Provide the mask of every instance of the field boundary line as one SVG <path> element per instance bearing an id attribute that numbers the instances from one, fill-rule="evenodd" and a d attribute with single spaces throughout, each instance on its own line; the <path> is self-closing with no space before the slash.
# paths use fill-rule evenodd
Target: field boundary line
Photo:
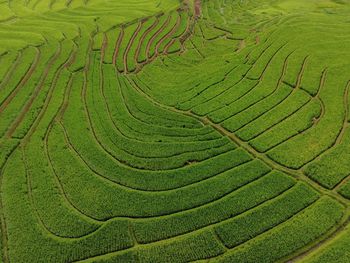
<path id="1" fill-rule="evenodd" d="M 41 55 L 39 48 L 35 47 L 35 49 L 37 53 L 31 65 L 27 71 L 16 86 L 10 93 L 2 102 L 0 106 L 0 115 L 10 103 L 17 94 L 19 91 L 27 82 L 32 76 L 35 70 L 39 63 Z"/>
<path id="2" fill-rule="evenodd" d="M 14 62 L 8 69 L 4 77 L 0 83 L 0 90 L 4 88 L 4 87 L 8 82 L 10 80 L 19 64 L 21 59 L 22 59 L 23 55 L 23 50 L 19 50 L 16 58 Z"/>
<path id="3" fill-rule="evenodd" d="M 291 169 L 280 164 L 269 158 L 264 154 L 259 152 L 252 147 L 247 143 L 238 138 L 238 137 L 224 128 L 220 125 L 213 122 L 206 117 L 202 117 L 198 116 L 190 111 L 183 111 L 171 106 L 169 106 L 162 104 L 143 91 L 135 82 L 133 82 L 135 89 L 148 99 L 154 104 L 167 109 L 186 115 L 201 121 L 205 125 L 209 125 L 219 132 L 221 134 L 230 139 L 238 145 L 244 149 L 253 156 L 261 160 L 266 164 L 271 167 L 275 169 L 286 173 L 300 180 L 304 181 L 315 188 L 320 192 L 324 194 L 332 196 L 343 204 L 348 205 L 350 201 L 343 197 L 337 194 L 335 194 L 331 191 L 319 185 L 299 171 Z"/>
<path id="4" fill-rule="evenodd" d="M 249 105 L 242 109 L 241 109 L 233 114 L 221 120 L 220 123 L 221 123 L 235 116 L 245 112 L 245 111 L 250 109 L 259 103 L 264 101 L 274 96 L 280 90 L 283 78 L 284 78 L 288 65 L 288 60 L 289 56 L 293 53 L 292 51 L 286 58 L 283 65 L 281 74 L 274 89 L 268 94 L 263 96 L 259 99 L 253 102 Z M 274 104 L 271 108 L 264 112 L 265 113 L 266 113 L 273 109 L 280 104 L 290 96 L 293 92 L 293 91 L 286 96 L 286 97 L 281 100 L 275 105 Z M 254 94 L 251 95 L 254 96 Z"/>
<path id="5" fill-rule="evenodd" d="M 60 55 L 62 51 L 62 42 L 59 42 L 59 47 L 50 59 L 42 74 L 38 83 L 27 101 L 24 106 L 21 110 L 19 114 L 11 125 L 7 132 L 5 136 L 9 138 L 11 138 L 13 134 L 17 128 L 21 123 L 25 117 L 26 113 L 28 112 L 42 89 L 44 85 L 51 68 L 55 62 L 56 62 Z"/>
<path id="6" fill-rule="evenodd" d="M 163 239 L 152 241 L 148 243 L 139 243 L 137 248 L 141 247 L 145 247 L 152 246 L 156 244 L 160 244 L 168 242 L 184 236 L 191 235 L 198 232 L 211 231 L 215 231 L 214 228 L 221 225 L 226 223 L 228 221 L 233 220 L 238 217 L 250 212 L 258 208 L 269 204 L 279 198 L 282 198 L 285 194 L 293 189 L 297 184 L 297 183 L 286 189 L 281 193 L 278 194 L 273 197 L 268 199 L 245 210 L 233 216 L 223 220 L 213 223 L 209 224 L 197 229 L 189 231 Z M 85 262 L 92 259 L 102 258 L 108 255 L 115 255 L 120 253 L 124 253 L 126 251 L 133 251 L 135 248 L 132 247 L 127 249 L 115 251 L 99 255 L 80 260 L 73 262 Z M 284 223 L 294 216 L 298 215 L 299 213 L 308 208 L 316 202 L 320 198 L 316 198 L 318 199 L 312 202 L 307 206 L 303 208 L 296 214 L 292 215 L 277 225 L 269 229 L 270 230 Z M 230 249 L 234 249 L 248 242 L 253 239 L 248 240 L 243 242 Z M 266 231 L 263 232 L 254 237 L 255 238 L 265 233 Z M 231 250 L 222 243 L 221 245 L 227 248 L 225 250 Z"/>

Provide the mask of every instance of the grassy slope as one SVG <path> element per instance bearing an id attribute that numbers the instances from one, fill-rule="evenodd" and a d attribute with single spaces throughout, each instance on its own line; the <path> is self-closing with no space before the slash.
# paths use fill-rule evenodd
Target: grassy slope
<path id="1" fill-rule="evenodd" d="M 0 62 L 7 66 L 0 69 L 1 102 L 0 107 L 0 176 L 1 262 L 71 262 L 75 261 L 102 262 L 185 262 L 198 260 L 218 262 L 266 262 L 285 261 L 306 251 L 298 260 L 309 262 L 349 262 L 348 227 L 342 228 L 348 216 L 350 189 L 348 156 L 349 150 L 349 51 L 350 32 L 347 23 L 350 6 L 344 1 L 305 1 L 279 0 L 247 1 L 204 0 L 195 8 L 192 1 L 151 0 L 113 1 L 109 0 L 35 1 L 15 1 L 0 3 Z M 162 52 L 172 40 L 174 44 L 169 55 Z M 129 68 L 123 63 L 129 63 L 132 72 L 118 72 Z M 138 48 L 141 53 L 140 58 L 135 58 Z"/>

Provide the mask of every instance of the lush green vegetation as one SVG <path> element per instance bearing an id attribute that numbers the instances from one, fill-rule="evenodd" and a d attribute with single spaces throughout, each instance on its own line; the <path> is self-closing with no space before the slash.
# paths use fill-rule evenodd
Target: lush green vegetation
<path id="1" fill-rule="evenodd" d="M 350 29 L 349 25 L 350 3 L 344 0 L 87 0 L 11 0 L 0 3 L 0 262 L 199 262 L 350 262 L 349 218 L 350 200 L 350 92 Z"/>

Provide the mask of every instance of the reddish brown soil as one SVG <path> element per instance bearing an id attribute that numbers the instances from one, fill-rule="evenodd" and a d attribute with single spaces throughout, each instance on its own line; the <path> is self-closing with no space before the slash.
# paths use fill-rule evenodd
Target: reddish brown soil
<path id="1" fill-rule="evenodd" d="M 47 78 L 49 72 L 52 66 L 56 60 L 57 60 L 61 53 L 61 47 L 62 49 L 61 43 L 59 48 L 54 55 L 50 60 L 41 77 L 40 83 L 39 84 L 36 88 L 33 94 L 29 100 L 21 111 L 21 112 L 14 122 L 12 124 L 6 135 L 6 136 L 10 138 L 13 134 L 19 125 L 23 120 L 30 109 L 36 98 L 39 94 Z"/>
<path id="2" fill-rule="evenodd" d="M 31 77 L 33 74 L 39 62 L 41 54 L 39 49 L 37 47 L 37 54 L 31 66 L 20 82 L 17 86 L 6 99 L 2 104 L 0 107 L 0 112 L 1 114 L 4 110 L 10 103 L 17 94 L 19 91 L 27 82 Z"/>
<path id="3" fill-rule="evenodd" d="M 194 5 L 195 17 L 198 18 L 200 17 L 202 12 L 201 11 L 201 0 L 195 0 L 194 3 Z"/>
<path id="4" fill-rule="evenodd" d="M 118 38 L 116 42 L 115 51 L 113 57 L 113 65 L 116 65 L 116 61 L 119 53 L 119 48 L 121 44 L 124 34 L 124 28 L 121 28 L 121 32 L 119 34 Z"/>
<path id="5" fill-rule="evenodd" d="M 127 72 L 128 72 L 128 68 L 127 64 L 128 58 L 128 54 L 133 44 L 135 39 L 139 33 L 142 27 L 143 23 L 144 22 L 139 22 L 138 26 L 134 33 L 132 37 L 129 41 L 128 45 L 123 55 L 124 71 Z"/>

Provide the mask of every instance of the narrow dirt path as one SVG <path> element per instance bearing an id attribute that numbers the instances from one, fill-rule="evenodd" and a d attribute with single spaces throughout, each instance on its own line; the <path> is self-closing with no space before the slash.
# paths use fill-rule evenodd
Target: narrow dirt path
<path id="1" fill-rule="evenodd" d="M 0 84 L 0 92 L 8 82 L 12 77 L 16 69 L 19 65 L 23 56 L 23 51 L 19 51 L 17 56 L 14 62 L 9 68 L 7 72 L 2 80 Z"/>
<path id="2" fill-rule="evenodd" d="M 34 133 L 37 127 L 44 116 L 47 110 L 52 99 L 52 94 L 53 96 L 54 91 L 57 87 L 57 84 L 60 77 L 64 69 L 67 69 L 74 61 L 76 57 L 76 55 L 78 51 L 78 48 L 75 44 L 73 48 L 70 53 L 70 54 L 67 59 L 59 68 L 55 74 L 55 75 L 52 82 L 50 90 L 47 96 L 42 109 L 41 110 L 38 116 L 33 123 L 33 124 L 26 135 L 23 138 L 21 142 L 22 145 L 25 145 Z"/>
<path id="3" fill-rule="evenodd" d="M 40 79 L 39 83 L 33 93 L 31 97 L 27 102 L 25 106 L 22 109 L 20 113 L 15 120 L 11 125 L 5 136 L 10 139 L 17 128 L 23 120 L 30 109 L 35 100 L 43 87 L 48 75 L 51 68 L 60 55 L 62 50 L 62 43 L 59 43 L 59 47 L 48 63 Z"/>
<path id="4" fill-rule="evenodd" d="M 136 49 L 134 60 L 136 65 L 139 63 L 138 60 L 140 54 L 141 48 L 142 45 L 147 35 L 156 27 L 159 22 L 159 18 L 157 17 L 153 24 L 147 29 L 146 30 L 141 37 L 139 41 L 138 45 Z"/>
<path id="5" fill-rule="evenodd" d="M 129 72 L 128 65 L 128 55 L 134 43 L 135 38 L 136 38 L 140 31 L 143 25 L 143 22 L 139 22 L 138 25 L 138 26 L 130 39 L 126 49 L 124 52 L 123 57 L 124 68 L 124 72 L 127 73 Z"/>
<path id="6" fill-rule="evenodd" d="M 120 51 L 119 49 L 124 36 L 124 27 L 121 27 L 121 30 L 119 34 L 118 38 L 116 42 L 115 49 L 115 51 L 113 55 L 113 59 L 112 61 L 113 65 L 116 65 L 116 61 Z"/>
<path id="7" fill-rule="evenodd" d="M 344 119 L 341 131 L 336 141 L 336 145 L 340 144 L 342 141 L 347 127 L 348 127 L 349 109 L 349 97 L 350 81 L 349 81 L 345 89 L 343 101 L 344 105 Z"/>
<path id="8" fill-rule="evenodd" d="M 202 5 L 201 0 L 194 0 L 194 10 L 195 18 L 200 18 L 202 13 Z"/>
<path id="9" fill-rule="evenodd" d="M 169 38 L 175 33 L 181 22 L 181 16 L 178 12 L 178 17 L 176 22 L 172 29 L 164 36 L 159 40 L 156 46 L 155 51 L 155 56 L 158 56 L 160 53 L 159 49 L 162 44 L 165 40 Z"/>
<path id="10" fill-rule="evenodd" d="M 10 103 L 14 98 L 20 90 L 20 89 L 24 87 L 24 86 L 27 82 L 30 79 L 39 63 L 40 57 L 41 57 L 41 53 L 39 49 L 37 47 L 36 49 L 37 53 L 31 66 L 27 72 L 23 77 L 20 82 L 10 94 L 4 101 L 1 105 L 0 108 L 0 115 L 4 110 Z"/>
<path id="11" fill-rule="evenodd" d="M 146 57 L 149 59 L 153 58 L 150 55 L 150 50 L 151 46 L 155 40 L 158 36 L 158 35 L 162 33 L 165 28 L 167 27 L 170 22 L 171 18 L 171 16 L 169 15 L 166 20 L 163 24 L 158 30 L 156 33 L 155 31 L 155 33 L 147 44 L 146 51 Z"/>
<path id="12" fill-rule="evenodd" d="M 324 87 L 327 75 L 327 69 L 324 69 L 324 71 L 322 73 L 320 81 L 319 88 L 316 95 L 313 97 L 319 101 L 321 108 L 321 113 L 319 117 L 314 121 L 314 125 L 317 125 L 324 115 L 325 113 L 325 106 L 321 98 L 320 97 L 320 93 L 323 88 Z"/>

